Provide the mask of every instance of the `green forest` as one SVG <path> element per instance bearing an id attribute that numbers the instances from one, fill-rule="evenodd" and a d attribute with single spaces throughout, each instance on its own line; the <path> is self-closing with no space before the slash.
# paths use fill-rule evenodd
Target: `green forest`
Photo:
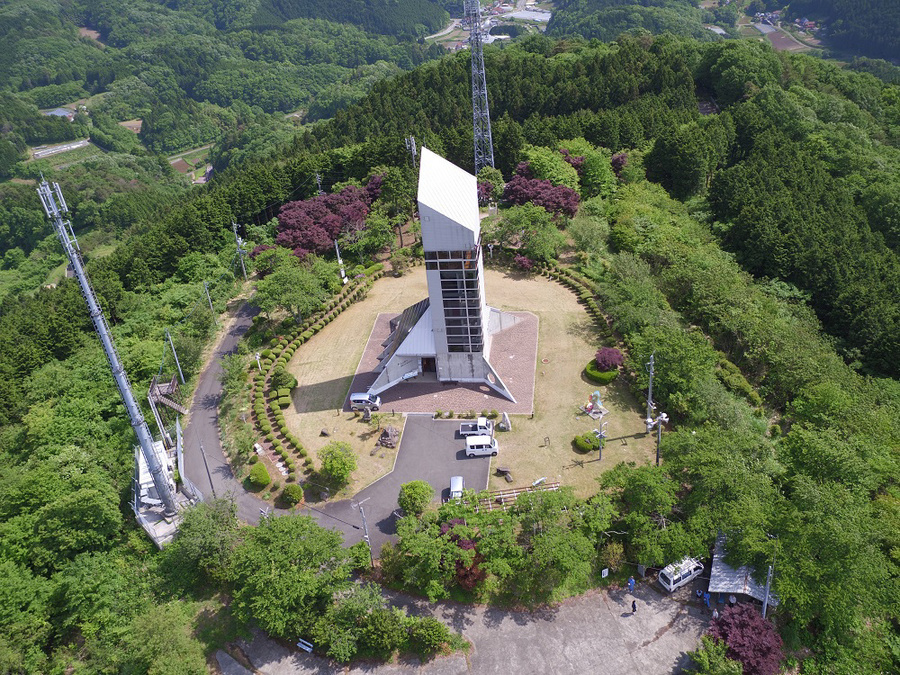
<path id="1" fill-rule="evenodd" d="M 269 143 L 286 139 L 295 126 L 279 114 L 301 109 L 306 121 L 330 117 L 336 109 L 360 98 L 375 80 L 415 66 L 441 54 L 441 49 L 398 39 L 393 32 L 367 32 L 352 24 L 329 21 L 328 2 L 272 27 L 255 29 L 239 16 L 225 22 L 216 12 L 231 16 L 228 3 L 160 3 L 152 1 L 68 3 L 51 0 L 17 0 L 0 7 L 0 37 L 6 47 L 0 57 L 0 91 L 3 97 L 4 140 L 22 154 L 26 146 L 90 136 L 109 150 L 131 152 L 135 145 L 115 122 L 136 118 L 144 119 L 138 140 L 150 151 L 168 153 L 227 138 L 230 145 L 251 145 L 254 136 L 266 136 Z M 41 117 L 37 110 L 68 104 L 84 100 L 89 117 L 81 114 L 74 125 Z M 411 21 L 424 20 L 415 9 L 392 5 Z M 10 165 L 4 153 L 0 179 L 9 174 Z M 97 39 L 78 31 L 86 27 L 99 33 Z M 447 15 L 438 9 L 438 24 Z M 368 11 L 353 15 L 365 19 Z"/>
<path id="2" fill-rule="evenodd" d="M 686 554 L 708 558 L 717 532 L 727 533 L 732 560 L 762 569 L 777 556 L 775 627 L 784 642 L 783 664 L 805 674 L 894 672 L 900 668 L 900 456 L 900 300 L 900 85 L 811 56 L 775 52 L 762 43 L 641 35 L 602 42 L 533 36 L 485 48 L 497 172 L 481 175 L 502 202 L 500 226 L 487 233 L 530 269 L 570 283 L 602 314 L 597 347 L 622 346 L 634 393 L 647 390 L 643 361 L 655 351 L 659 373 L 653 392 L 673 421 L 662 440 L 662 465 L 611 467 L 588 500 L 564 490 L 523 501 L 501 521 L 464 501 L 400 519 L 397 543 L 381 552 L 383 581 L 421 595 L 537 608 L 601 584 L 600 569 L 626 560 L 656 567 Z M 408 135 L 469 171 L 473 169 L 468 53 L 434 58 L 423 46 L 290 14 L 315 5 L 259 4 L 251 17 L 228 3 L 62 4 L 48 1 L 6 4 L 0 12 L 11 47 L 2 54 L 4 141 L 13 148 L 95 126 L 117 140 L 116 121 L 144 115 L 140 142 L 155 151 L 217 139 L 241 161 L 222 161 L 210 184 L 188 191 L 163 158 L 124 145 L 98 166 L 70 166 L 62 181 L 78 233 L 110 237 L 86 262 L 132 382 L 142 389 L 160 367 L 164 329 L 170 326 L 188 379 L 195 383 L 203 349 L 215 333 L 201 283 L 208 279 L 217 313 L 238 293 L 232 218 L 252 245 L 274 246 L 281 206 L 317 195 L 316 173 L 327 195 L 360 194 L 380 175 L 385 182 L 368 210 L 358 255 L 367 264 L 414 200 L 415 178 L 403 140 Z M 211 502 L 189 513 L 174 544 L 157 552 L 129 513 L 133 436 L 74 280 L 38 289 L 48 271 L 63 262 L 31 184 L 0 185 L 0 282 L 0 670 L 7 672 L 206 672 L 205 657 L 253 624 L 279 637 L 312 636 L 337 661 L 412 653 L 424 657 L 465 646 L 448 628 L 389 609 L 375 588 L 351 578 L 368 572 L 368 552 L 348 549 L 306 517 L 268 518 L 255 528 L 241 526 L 229 502 Z M 275 121 L 274 112 L 314 104 L 344 73 L 400 61 L 410 72 L 367 81 L 370 92 L 321 109 L 331 120 L 299 129 Z M 322 89 L 281 104 L 279 65 L 321 75 Z M 43 121 L 36 108 L 100 93 L 89 119 Z M 271 84 L 269 111 L 238 86 L 256 77 Z M 289 271 L 331 269 L 310 258 L 301 263 L 280 248 Z M 285 23 L 275 32 L 254 27 L 263 10 Z M 529 180 L 557 189 L 526 202 Z M 105 47 L 76 33 L 78 24 L 94 27 Z M 293 305 L 269 282 L 272 307 Z M 697 104 L 712 98 L 719 112 L 702 115 Z M 267 129 L 252 144 L 244 129 Z M 306 40 L 329 29 L 334 41 Z M 317 62 L 305 48 L 329 53 Z"/>
<path id="3" fill-rule="evenodd" d="M 719 36 L 704 27 L 703 23 L 717 23 L 724 27 L 733 27 L 739 15 L 737 5 L 727 5 L 709 10 L 699 8 L 698 3 L 690 0 L 571 0 L 559 0 L 547 29 L 547 34 L 558 37 L 573 35 L 609 41 L 628 31 L 642 30 L 656 34 L 667 32 L 706 41 L 719 40 Z"/>

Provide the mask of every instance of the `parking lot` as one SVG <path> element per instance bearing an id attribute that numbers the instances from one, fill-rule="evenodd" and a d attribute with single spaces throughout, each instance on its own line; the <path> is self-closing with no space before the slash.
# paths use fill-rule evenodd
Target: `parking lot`
<path id="1" fill-rule="evenodd" d="M 435 489 L 435 500 L 446 500 L 449 496 L 449 484 L 451 476 L 463 476 L 465 488 L 480 491 L 487 488 L 491 457 L 465 458 L 465 440 L 458 437 L 459 420 L 435 420 L 429 415 L 409 415 L 406 419 L 393 471 L 362 490 L 352 499 L 325 505 L 320 510 L 330 518 L 318 518 L 323 526 L 336 527 L 344 532 L 346 544 L 350 545 L 362 539 L 363 533 L 359 528 L 360 516 L 355 504 L 362 504 L 366 517 L 373 551 L 377 557 L 382 546 L 394 535 L 398 493 L 402 484 L 415 480 L 425 480 Z M 502 459 L 502 434 L 499 438 L 501 446 L 499 459 Z"/>

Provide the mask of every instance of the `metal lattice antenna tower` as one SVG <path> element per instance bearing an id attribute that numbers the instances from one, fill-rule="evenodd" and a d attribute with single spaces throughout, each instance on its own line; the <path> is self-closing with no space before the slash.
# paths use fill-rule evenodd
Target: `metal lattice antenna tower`
<path id="1" fill-rule="evenodd" d="M 475 170 L 476 174 L 486 166 L 494 167 L 494 162 L 486 77 L 483 55 L 482 26 L 480 0 L 465 0 L 465 19 L 470 31 L 469 42 L 471 57 L 471 78 L 473 109 L 474 145 Z"/>
<path id="2" fill-rule="evenodd" d="M 37 190 L 48 217 L 53 223 L 58 237 L 74 270 L 96 331 L 99 337 L 143 454 L 149 468 L 154 485 L 168 515 L 176 514 L 174 490 L 170 483 L 164 467 L 159 460 L 153 447 L 153 440 L 146 422 L 137 403 L 125 371 L 118 356 L 110 331 L 84 268 L 80 253 L 80 249 L 69 221 L 63 219 L 63 215 L 69 212 L 58 184 L 53 182 L 52 187 L 44 179 Z"/>

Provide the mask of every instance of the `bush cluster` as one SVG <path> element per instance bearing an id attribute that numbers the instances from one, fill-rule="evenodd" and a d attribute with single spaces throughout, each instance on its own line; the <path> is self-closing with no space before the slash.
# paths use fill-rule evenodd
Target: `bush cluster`
<path id="1" fill-rule="evenodd" d="M 577 436 L 573 440 L 573 444 L 577 450 L 584 453 L 593 452 L 599 450 L 601 446 L 601 441 L 594 433 L 590 432 Z"/>

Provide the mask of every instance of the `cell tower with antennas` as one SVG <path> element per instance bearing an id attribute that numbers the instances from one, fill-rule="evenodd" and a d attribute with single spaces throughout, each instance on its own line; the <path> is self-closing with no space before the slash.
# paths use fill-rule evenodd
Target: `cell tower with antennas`
<path id="1" fill-rule="evenodd" d="M 57 183 L 50 184 L 42 179 L 38 192 L 48 218 L 52 221 L 58 236 L 73 269 L 110 366 L 111 370 L 139 443 L 141 453 L 155 490 L 155 496 L 149 495 L 145 501 L 157 504 L 162 507 L 164 517 L 170 520 L 177 514 L 176 493 L 171 471 L 167 467 L 165 453 L 160 451 L 161 444 L 155 444 L 147 424 L 137 403 L 126 373 L 117 353 L 112 336 L 99 303 L 84 268 L 79 245 L 72 229 L 70 221 L 64 219 L 64 215 L 68 214 L 68 208 Z M 147 526 L 142 519 L 142 525 Z"/>
<path id="2" fill-rule="evenodd" d="M 486 77 L 483 55 L 482 24 L 480 0 L 464 0 L 465 22 L 470 30 L 469 41 L 471 56 L 471 79 L 473 111 L 475 174 L 486 166 L 494 167 L 494 162 Z"/>

